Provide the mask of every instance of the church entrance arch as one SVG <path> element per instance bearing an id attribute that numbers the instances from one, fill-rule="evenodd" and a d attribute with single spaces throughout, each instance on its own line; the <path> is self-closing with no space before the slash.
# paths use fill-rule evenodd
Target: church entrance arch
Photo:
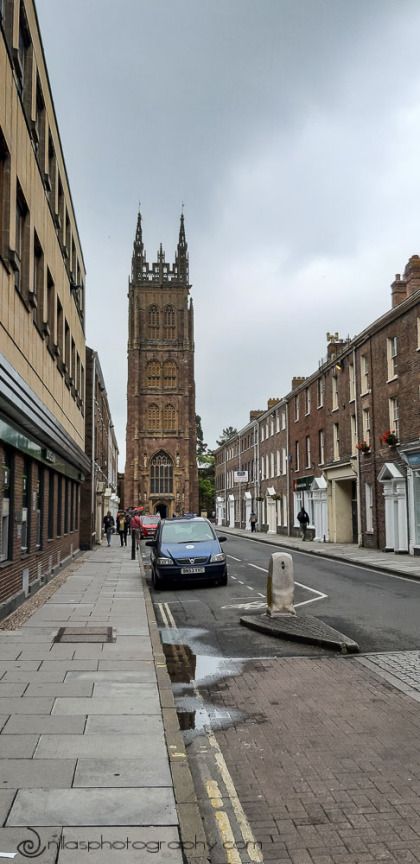
<path id="1" fill-rule="evenodd" d="M 163 519 L 167 518 L 168 514 L 168 508 L 166 503 L 162 502 L 158 502 L 155 507 L 155 513 L 161 515 L 159 516 Z"/>

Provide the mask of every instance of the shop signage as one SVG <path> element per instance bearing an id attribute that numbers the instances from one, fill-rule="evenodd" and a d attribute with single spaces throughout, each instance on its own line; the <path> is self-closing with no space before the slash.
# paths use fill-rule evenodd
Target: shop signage
<path id="1" fill-rule="evenodd" d="M 236 470 L 238 471 L 234 471 L 234 483 L 239 483 L 248 482 L 248 471 L 244 470 Z"/>
<path id="2" fill-rule="evenodd" d="M 42 452 L 42 453 L 44 460 L 50 463 L 55 463 L 56 459 L 55 455 L 53 451 L 47 448 L 44 448 Z"/>
<path id="3" fill-rule="evenodd" d="M 314 479 L 314 476 L 307 476 L 305 477 L 297 478 L 295 487 L 297 492 L 298 491 L 306 490 L 310 489 Z"/>

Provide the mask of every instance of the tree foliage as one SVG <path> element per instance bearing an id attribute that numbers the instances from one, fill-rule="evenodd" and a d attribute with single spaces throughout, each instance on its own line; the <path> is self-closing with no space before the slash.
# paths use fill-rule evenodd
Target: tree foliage
<path id="1" fill-rule="evenodd" d="M 217 446 L 221 446 L 234 437 L 238 434 L 236 427 L 228 426 L 230 427 L 225 427 L 222 431 L 220 438 L 216 442 Z"/>
<path id="2" fill-rule="evenodd" d="M 196 426 L 197 456 L 201 458 L 203 454 L 207 453 L 208 449 L 208 445 L 204 441 L 202 426 L 201 416 L 196 414 Z"/>

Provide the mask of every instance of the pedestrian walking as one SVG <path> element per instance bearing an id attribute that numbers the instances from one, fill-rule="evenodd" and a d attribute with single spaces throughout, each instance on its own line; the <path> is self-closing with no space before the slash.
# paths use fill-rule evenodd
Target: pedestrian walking
<path id="1" fill-rule="evenodd" d="M 117 516 L 116 525 L 120 538 L 121 547 L 127 544 L 127 534 L 125 512 L 119 512 Z"/>
<path id="2" fill-rule="evenodd" d="M 310 521 L 309 516 L 303 506 L 302 507 L 297 516 L 298 521 L 299 521 L 302 533 L 302 540 L 305 541 L 306 535 L 307 527 Z"/>
<path id="3" fill-rule="evenodd" d="M 134 512 L 132 516 L 130 526 L 131 532 L 135 534 L 136 548 L 139 549 L 140 547 L 140 541 L 141 533 L 140 535 L 141 525 L 140 518 L 137 512 Z"/>
<path id="4" fill-rule="evenodd" d="M 254 511 L 252 511 L 250 517 L 249 521 L 251 526 L 251 532 L 255 532 L 256 530 L 257 517 Z"/>
<path id="5" fill-rule="evenodd" d="M 113 516 L 109 510 L 103 520 L 103 525 L 105 534 L 107 539 L 107 544 L 109 548 L 111 545 L 111 539 L 114 528 L 115 522 Z"/>

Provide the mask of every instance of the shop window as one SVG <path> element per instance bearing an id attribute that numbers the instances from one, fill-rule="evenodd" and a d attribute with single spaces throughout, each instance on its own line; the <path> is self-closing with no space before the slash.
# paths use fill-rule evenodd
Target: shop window
<path id="1" fill-rule="evenodd" d="M 1 521 L 0 554 L 0 561 L 8 560 L 10 556 L 11 544 L 11 498 L 12 476 L 12 459 L 11 452 L 5 448 L 4 454 L 3 469 L 3 489 L 2 498 Z"/>
<path id="2" fill-rule="evenodd" d="M 65 478 L 64 481 L 64 534 L 69 534 L 69 482 L 67 478 Z"/>
<path id="3" fill-rule="evenodd" d="M 21 552 L 25 553 L 29 550 L 30 534 L 30 464 L 29 460 L 25 459 L 23 464 L 22 487 L 21 512 Z"/>
<path id="4" fill-rule="evenodd" d="M 52 470 L 49 471 L 48 490 L 48 511 L 47 534 L 49 540 L 53 539 L 54 535 L 54 525 L 55 503 L 55 476 Z"/>
<path id="5" fill-rule="evenodd" d="M 62 533 L 62 506 L 63 488 L 63 484 L 61 475 L 58 475 L 57 480 L 57 500 L 56 523 L 56 536 L 60 537 Z"/>
<path id="6" fill-rule="evenodd" d="M 35 526 L 34 526 L 36 545 L 37 550 L 42 549 L 42 537 L 43 505 L 43 494 L 44 472 L 41 466 L 36 466 L 37 475 L 35 479 L 34 495 L 35 513 Z"/>

